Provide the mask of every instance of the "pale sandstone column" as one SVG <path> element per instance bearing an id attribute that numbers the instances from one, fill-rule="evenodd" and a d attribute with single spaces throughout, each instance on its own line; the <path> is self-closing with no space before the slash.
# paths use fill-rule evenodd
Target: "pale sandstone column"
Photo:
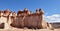
<path id="1" fill-rule="evenodd" d="M 2 16 L 0 19 L 0 24 L 3 23 L 4 23 L 4 29 L 7 29 L 8 27 L 7 18 Z"/>
<path id="2" fill-rule="evenodd" d="M 5 25 L 4 29 L 9 29 L 9 27 L 8 23 L 5 23 Z"/>
<path id="3" fill-rule="evenodd" d="M 10 17 L 8 16 L 3 17 L 6 19 L 3 19 L 5 24 L 4 29 L 10 29 Z"/>
<path id="4" fill-rule="evenodd" d="M 44 18 L 44 15 L 40 15 L 42 16 L 42 27 L 43 29 L 47 29 L 47 23 Z"/>
<path id="5" fill-rule="evenodd" d="M 5 24 L 4 29 L 9 29 L 9 26 L 7 22 L 7 18 L 6 16 L 6 21 L 4 22 Z"/>
<path id="6" fill-rule="evenodd" d="M 47 24 L 44 18 L 44 11 L 41 9 L 39 9 L 39 11 L 41 15 L 41 19 L 42 23 L 41 22 L 42 26 L 42 29 L 46 29 L 47 28 Z"/>

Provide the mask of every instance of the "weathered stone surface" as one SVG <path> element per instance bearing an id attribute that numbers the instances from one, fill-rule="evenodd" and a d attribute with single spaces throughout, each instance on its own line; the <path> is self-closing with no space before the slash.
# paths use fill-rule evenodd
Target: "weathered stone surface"
<path id="1" fill-rule="evenodd" d="M 11 30 L 10 28 L 10 30 L 0 29 L 0 31 L 59 31 L 60 29 L 51 30 L 47 29 L 39 29 L 35 30 L 31 29 L 15 29 Z"/>
<path id="2" fill-rule="evenodd" d="M 43 16 L 44 12 L 40 9 L 35 12 L 36 13 L 30 13 L 32 12 L 28 11 L 29 10 L 25 8 L 24 11 L 18 11 L 18 13 L 12 12 L 8 9 L 2 12 L 0 12 L 0 24 L 3 23 L 4 23 L 4 29 L 11 29 L 11 27 L 9 26 L 20 28 L 24 28 L 25 27 L 30 28 L 34 29 L 32 28 L 37 29 L 47 29 L 45 28 L 49 27 L 46 22 L 47 21 L 43 20 Z"/>

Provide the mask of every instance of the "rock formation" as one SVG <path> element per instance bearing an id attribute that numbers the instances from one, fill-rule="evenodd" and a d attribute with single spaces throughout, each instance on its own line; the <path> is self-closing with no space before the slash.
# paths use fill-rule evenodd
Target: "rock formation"
<path id="1" fill-rule="evenodd" d="M 37 9 L 35 13 L 33 13 L 27 9 L 26 8 L 22 11 L 19 10 L 18 13 L 14 12 L 12 12 L 8 9 L 4 11 L 0 11 L 0 24 L 4 24 L 4 29 L 9 29 L 10 27 L 10 26 L 18 28 L 23 28 L 25 27 L 30 28 L 41 29 L 45 29 L 49 26 L 47 26 L 47 22 L 43 19 L 44 17 L 43 18 L 44 11 L 43 13 L 42 9 Z"/>

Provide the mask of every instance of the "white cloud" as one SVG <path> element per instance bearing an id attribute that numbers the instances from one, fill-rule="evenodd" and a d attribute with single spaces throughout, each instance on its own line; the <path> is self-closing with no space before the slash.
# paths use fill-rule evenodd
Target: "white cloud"
<path id="1" fill-rule="evenodd" d="M 49 22 L 60 22 L 60 14 L 54 14 L 50 16 L 45 16 L 46 21 Z"/>

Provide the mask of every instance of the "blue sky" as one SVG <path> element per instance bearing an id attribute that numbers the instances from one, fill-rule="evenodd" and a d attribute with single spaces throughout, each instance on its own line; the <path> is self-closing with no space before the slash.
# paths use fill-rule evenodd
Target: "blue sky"
<path id="1" fill-rule="evenodd" d="M 54 15 L 58 15 L 60 16 L 59 13 L 60 15 L 60 0 L 0 0 L 0 10 L 10 9 L 12 11 L 16 11 L 16 13 L 19 9 L 22 10 L 25 8 L 28 8 L 30 11 L 34 12 L 36 9 L 41 8 L 44 10 L 44 14 L 46 17 Z M 49 19 L 48 17 L 47 21 Z M 57 16 L 55 16 L 55 17 L 56 17 Z M 54 19 L 54 21 L 55 21 L 55 20 Z M 59 19 L 59 21 L 60 21 L 60 20 Z"/>

